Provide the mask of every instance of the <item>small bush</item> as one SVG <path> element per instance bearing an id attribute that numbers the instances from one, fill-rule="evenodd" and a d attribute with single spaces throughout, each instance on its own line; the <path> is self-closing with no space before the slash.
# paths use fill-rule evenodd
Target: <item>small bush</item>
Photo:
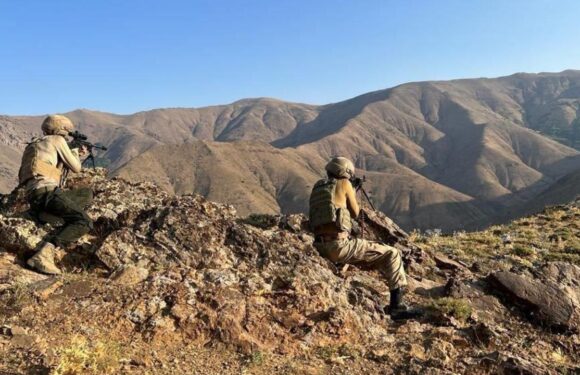
<path id="1" fill-rule="evenodd" d="M 330 360 L 337 355 L 337 348 L 333 346 L 319 346 L 314 349 L 314 351 L 315 355 L 319 358 L 323 360 L 328 361 Z"/>
<path id="2" fill-rule="evenodd" d="M 579 254 L 580 254 L 580 233 L 576 234 L 575 233 L 574 238 L 573 238 L 567 241 L 563 244 L 564 250 L 564 252 L 574 254 L 574 253 Z"/>
<path id="3" fill-rule="evenodd" d="M 116 374 L 118 369 L 121 352 L 119 345 L 109 342 L 97 341 L 92 344 L 88 342 L 86 338 L 79 336 L 75 336 L 71 341 L 70 346 L 58 348 L 59 357 L 59 361 L 54 372 L 55 375 L 100 374 Z"/>
<path id="4" fill-rule="evenodd" d="M 356 348 L 353 346 L 347 344 L 343 344 L 338 347 L 337 351 L 339 356 L 343 357 L 354 358 L 359 357 L 361 354 L 360 350 Z"/>
<path id="5" fill-rule="evenodd" d="M 529 228 L 521 227 L 517 230 L 517 236 L 521 239 L 528 240 L 532 240 L 538 237 L 539 234 L 537 229 L 533 228 Z"/>
<path id="6" fill-rule="evenodd" d="M 254 366 L 259 366 L 263 364 L 264 362 L 265 357 L 263 353 L 260 351 L 255 351 L 249 356 L 248 361 L 249 363 Z"/>
<path id="7" fill-rule="evenodd" d="M 439 314 L 447 316 L 451 316 L 460 321 L 466 321 L 470 317 L 472 313 L 472 309 L 467 300 L 463 299 L 459 299 L 448 297 L 444 297 L 432 301 L 428 308 L 432 313 Z"/>
<path id="8" fill-rule="evenodd" d="M 9 305 L 19 309 L 33 300 L 33 295 L 28 285 L 23 283 L 15 283 L 8 291 L 10 295 L 8 306 Z"/>
<path id="9" fill-rule="evenodd" d="M 554 234 L 558 236 L 563 240 L 569 240 L 574 238 L 574 233 L 568 228 L 561 228 L 557 230 L 556 230 Z"/>
<path id="10" fill-rule="evenodd" d="M 535 250 L 533 248 L 525 246 L 519 245 L 515 245 L 511 252 L 511 253 L 518 256 L 522 257 L 526 257 L 531 256 L 535 254 Z"/>
<path id="11" fill-rule="evenodd" d="M 485 231 L 483 232 L 476 232 L 472 233 L 467 237 L 465 239 L 466 242 L 470 242 L 472 243 L 490 246 L 498 245 L 502 241 L 498 237 L 494 235 L 490 232 Z"/>
<path id="12" fill-rule="evenodd" d="M 413 230 L 410 234 L 409 237 L 409 241 L 413 243 L 425 243 L 427 242 L 427 238 L 421 234 L 421 232 L 417 230 Z"/>

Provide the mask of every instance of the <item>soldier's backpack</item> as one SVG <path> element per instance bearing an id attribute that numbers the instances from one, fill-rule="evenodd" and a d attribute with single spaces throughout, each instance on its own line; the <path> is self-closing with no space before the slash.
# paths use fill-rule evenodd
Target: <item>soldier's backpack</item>
<path id="1" fill-rule="evenodd" d="M 336 188 L 338 181 L 333 178 L 319 180 L 314 186 L 310 196 L 309 207 L 309 212 L 310 228 L 314 231 L 321 226 L 334 223 L 339 231 L 343 231 L 350 232 L 352 228 L 350 214 L 346 208 L 336 207 L 334 200 Z"/>
<path id="2" fill-rule="evenodd" d="M 19 171 L 19 185 L 23 185 L 31 179 L 37 176 L 42 176 L 50 178 L 56 181 L 59 181 L 61 176 L 61 170 L 58 168 L 38 158 L 38 147 L 39 143 L 46 141 L 46 137 L 32 139 L 31 141 L 26 147 L 23 154 L 21 165 Z"/>

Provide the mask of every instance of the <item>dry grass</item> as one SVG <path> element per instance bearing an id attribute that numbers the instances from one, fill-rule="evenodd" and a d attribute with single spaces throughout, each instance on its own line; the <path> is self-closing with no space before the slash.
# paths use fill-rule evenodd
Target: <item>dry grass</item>
<path id="1" fill-rule="evenodd" d="M 319 346 L 314 348 L 313 353 L 316 357 L 325 361 L 326 362 L 331 362 L 338 359 L 339 360 L 350 359 L 359 357 L 361 354 L 360 350 L 350 345 L 346 344 L 337 345 Z"/>
<path id="2" fill-rule="evenodd" d="M 513 265 L 530 267 L 537 262 L 560 260 L 580 265 L 580 207 L 577 203 L 566 206 L 550 207 L 540 214 L 516 220 L 508 225 L 499 225 L 493 226 L 483 231 L 467 233 L 463 232 L 458 232 L 451 235 L 433 236 L 429 237 L 415 231 L 411 235 L 414 241 L 433 251 L 452 255 L 467 263 L 479 262 L 488 265 L 490 270 L 497 267 L 509 269 Z"/>
<path id="3" fill-rule="evenodd" d="M 22 283 L 19 282 L 13 285 L 8 291 L 9 294 L 8 305 L 14 308 L 20 308 L 30 303 L 33 299 L 33 294 L 28 284 Z"/>
<path id="4" fill-rule="evenodd" d="M 116 374 L 118 370 L 121 351 L 119 344 L 111 342 L 101 341 L 89 342 L 85 337 L 79 336 L 74 336 L 69 345 L 58 349 L 58 363 L 53 374 L 60 375 L 100 374 L 104 375 L 111 374 Z"/>

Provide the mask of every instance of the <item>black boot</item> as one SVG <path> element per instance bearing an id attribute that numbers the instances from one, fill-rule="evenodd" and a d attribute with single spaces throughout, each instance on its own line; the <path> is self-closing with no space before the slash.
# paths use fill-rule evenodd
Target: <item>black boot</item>
<path id="1" fill-rule="evenodd" d="M 404 291 L 401 287 L 390 291 L 390 304 L 386 309 L 386 313 L 394 320 L 400 320 L 415 319 L 421 317 L 423 314 L 423 310 L 415 308 L 411 308 L 406 305 L 402 302 Z"/>

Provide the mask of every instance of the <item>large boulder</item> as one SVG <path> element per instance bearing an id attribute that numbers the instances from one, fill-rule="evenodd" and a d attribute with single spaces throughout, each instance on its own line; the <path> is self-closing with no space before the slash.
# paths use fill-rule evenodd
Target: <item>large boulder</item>
<path id="1" fill-rule="evenodd" d="M 34 222 L 25 218 L 15 217 L 7 217 L 1 214 L 0 215 L 0 249 L 20 254 L 29 252 L 33 252 L 41 240 L 46 236 L 47 232 L 46 228 L 43 226 L 39 226 Z"/>
<path id="2" fill-rule="evenodd" d="M 8 253 L 0 250 L 0 292 L 14 287 L 20 287 L 36 283 L 43 280 L 47 279 L 47 276 L 31 271 L 23 267 L 23 266 L 17 259 L 14 254 Z"/>
<path id="3" fill-rule="evenodd" d="M 553 281 L 549 280 L 542 281 L 536 280 L 507 271 L 492 273 L 489 278 L 493 286 L 507 295 L 507 302 L 519 304 L 532 320 L 549 326 L 553 328 L 576 331 L 580 328 L 580 305 L 577 296 Z"/>

